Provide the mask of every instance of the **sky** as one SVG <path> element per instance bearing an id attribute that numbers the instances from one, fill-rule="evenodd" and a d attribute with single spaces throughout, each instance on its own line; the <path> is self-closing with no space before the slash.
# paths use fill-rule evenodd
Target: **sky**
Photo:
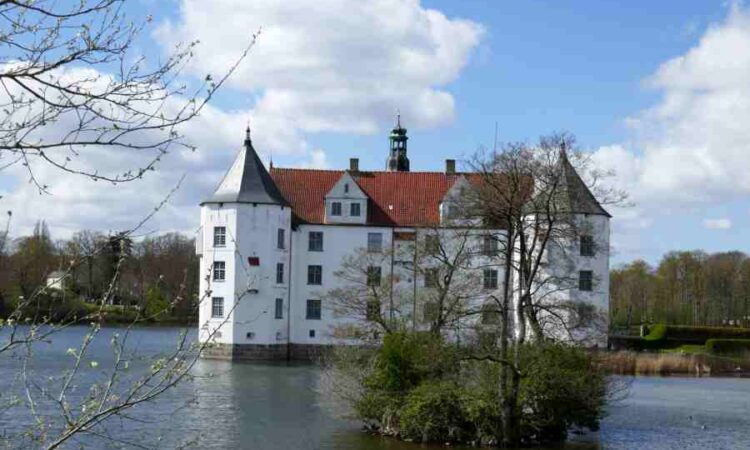
<path id="1" fill-rule="evenodd" d="M 530 0 L 526 1 L 372 0 L 264 1 L 136 0 L 127 12 L 135 19 L 154 18 L 137 45 L 150 60 L 162 59 L 178 42 L 201 41 L 186 76 L 196 79 L 225 71 L 255 31 L 262 30 L 256 45 L 209 109 L 182 130 L 197 152 L 175 151 L 163 159 L 157 170 L 142 180 L 114 187 L 38 168 L 51 194 L 39 194 L 23 170 L 14 167 L 0 173 L 0 209 L 13 210 L 12 235 L 28 233 L 37 219 L 45 219 L 54 238 L 66 238 L 82 227 L 108 232 L 127 228 L 154 208 L 184 175 L 184 180 L 167 204 L 147 225 L 146 233 L 177 231 L 192 233 L 199 227 L 199 202 L 210 195 L 240 148 L 249 121 L 256 150 L 277 166 L 346 168 L 350 157 L 359 157 L 361 169 L 382 170 L 388 151 L 388 134 L 398 110 L 409 133 L 409 155 L 412 170 L 442 170 L 446 158 L 466 159 L 481 146 L 492 146 L 496 130 L 499 141 L 533 141 L 541 135 L 560 130 L 575 134 L 582 150 L 590 153 L 597 167 L 615 173 L 606 183 L 630 193 L 629 206 L 612 208 L 612 264 L 642 259 L 655 264 L 668 251 L 700 248 L 709 251 L 741 250 L 749 252 L 750 192 L 750 6 L 740 2 L 699 1 L 661 2 L 634 0 L 625 2 Z M 86 163 L 115 169 L 131 164 L 143 155 L 92 153 Z"/>

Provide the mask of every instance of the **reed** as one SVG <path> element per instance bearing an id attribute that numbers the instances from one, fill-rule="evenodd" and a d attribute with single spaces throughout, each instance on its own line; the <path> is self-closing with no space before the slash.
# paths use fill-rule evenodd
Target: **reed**
<path id="1" fill-rule="evenodd" d="M 600 361 L 604 370 L 612 374 L 633 375 L 669 375 L 682 374 L 705 375 L 715 375 L 735 373 L 750 373 L 750 358 L 733 358 L 702 354 L 676 353 L 656 353 L 625 351 L 600 353 Z"/>

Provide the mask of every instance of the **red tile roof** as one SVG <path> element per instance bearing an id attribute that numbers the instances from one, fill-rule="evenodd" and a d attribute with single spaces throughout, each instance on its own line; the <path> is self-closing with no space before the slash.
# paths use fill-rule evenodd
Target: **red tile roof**
<path id="1" fill-rule="evenodd" d="M 368 206 L 368 224 L 392 226 L 435 226 L 440 224 L 439 205 L 447 191 L 461 175 L 436 172 L 356 172 L 351 175 L 370 199 Z M 325 216 L 325 196 L 345 172 L 340 170 L 329 170 L 272 168 L 270 174 L 284 197 L 292 206 L 293 211 L 299 219 L 308 223 L 323 224 Z"/>

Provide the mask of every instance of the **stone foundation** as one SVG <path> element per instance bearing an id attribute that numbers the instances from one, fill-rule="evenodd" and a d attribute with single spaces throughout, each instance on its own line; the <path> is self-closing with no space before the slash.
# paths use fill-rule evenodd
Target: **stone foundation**
<path id="1" fill-rule="evenodd" d="M 294 361 L 319 362 L 324 355 L 331 350 L 332 346 L 327 345 L 293 344 L 274 344 L 270 345 L 258 344 L 214 344 L 208 347 L 202 352 L 201 357 L 208 359 L 216 359 L 234 361 Z"/>

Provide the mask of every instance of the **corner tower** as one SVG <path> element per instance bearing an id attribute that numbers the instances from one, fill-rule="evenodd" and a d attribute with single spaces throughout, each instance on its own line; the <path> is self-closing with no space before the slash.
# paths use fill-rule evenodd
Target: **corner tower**
<path id="1" fill-rule="evenodd" d="M 206 356 L 233 358 L 242 353 L 269 353 L 258 356 L 285 357 L 289 335 L 288 320 L 278 320 L 278 316 L 288 318 L 291 217 L 291 209 L 258 156 L 252 144 L 248 126 L 243 146 L 212 196 L 201 204 L 201 226 L 196 244 L 198 253 L 201 257 L 200 266 L 199 318 L 200 340 L 218 343 Z"/>
<path id="2" fill-rule="evenodd" d="M 400 125 L 400 112 L 397 116 L 397 122 L 389 137 L 390 143 L 390 153 L 386 165 L 386 171 L 392 171 L 409 172 L 409 160 L 407 156 L 407 140 L 408 142 L 407 130 Z"/>

